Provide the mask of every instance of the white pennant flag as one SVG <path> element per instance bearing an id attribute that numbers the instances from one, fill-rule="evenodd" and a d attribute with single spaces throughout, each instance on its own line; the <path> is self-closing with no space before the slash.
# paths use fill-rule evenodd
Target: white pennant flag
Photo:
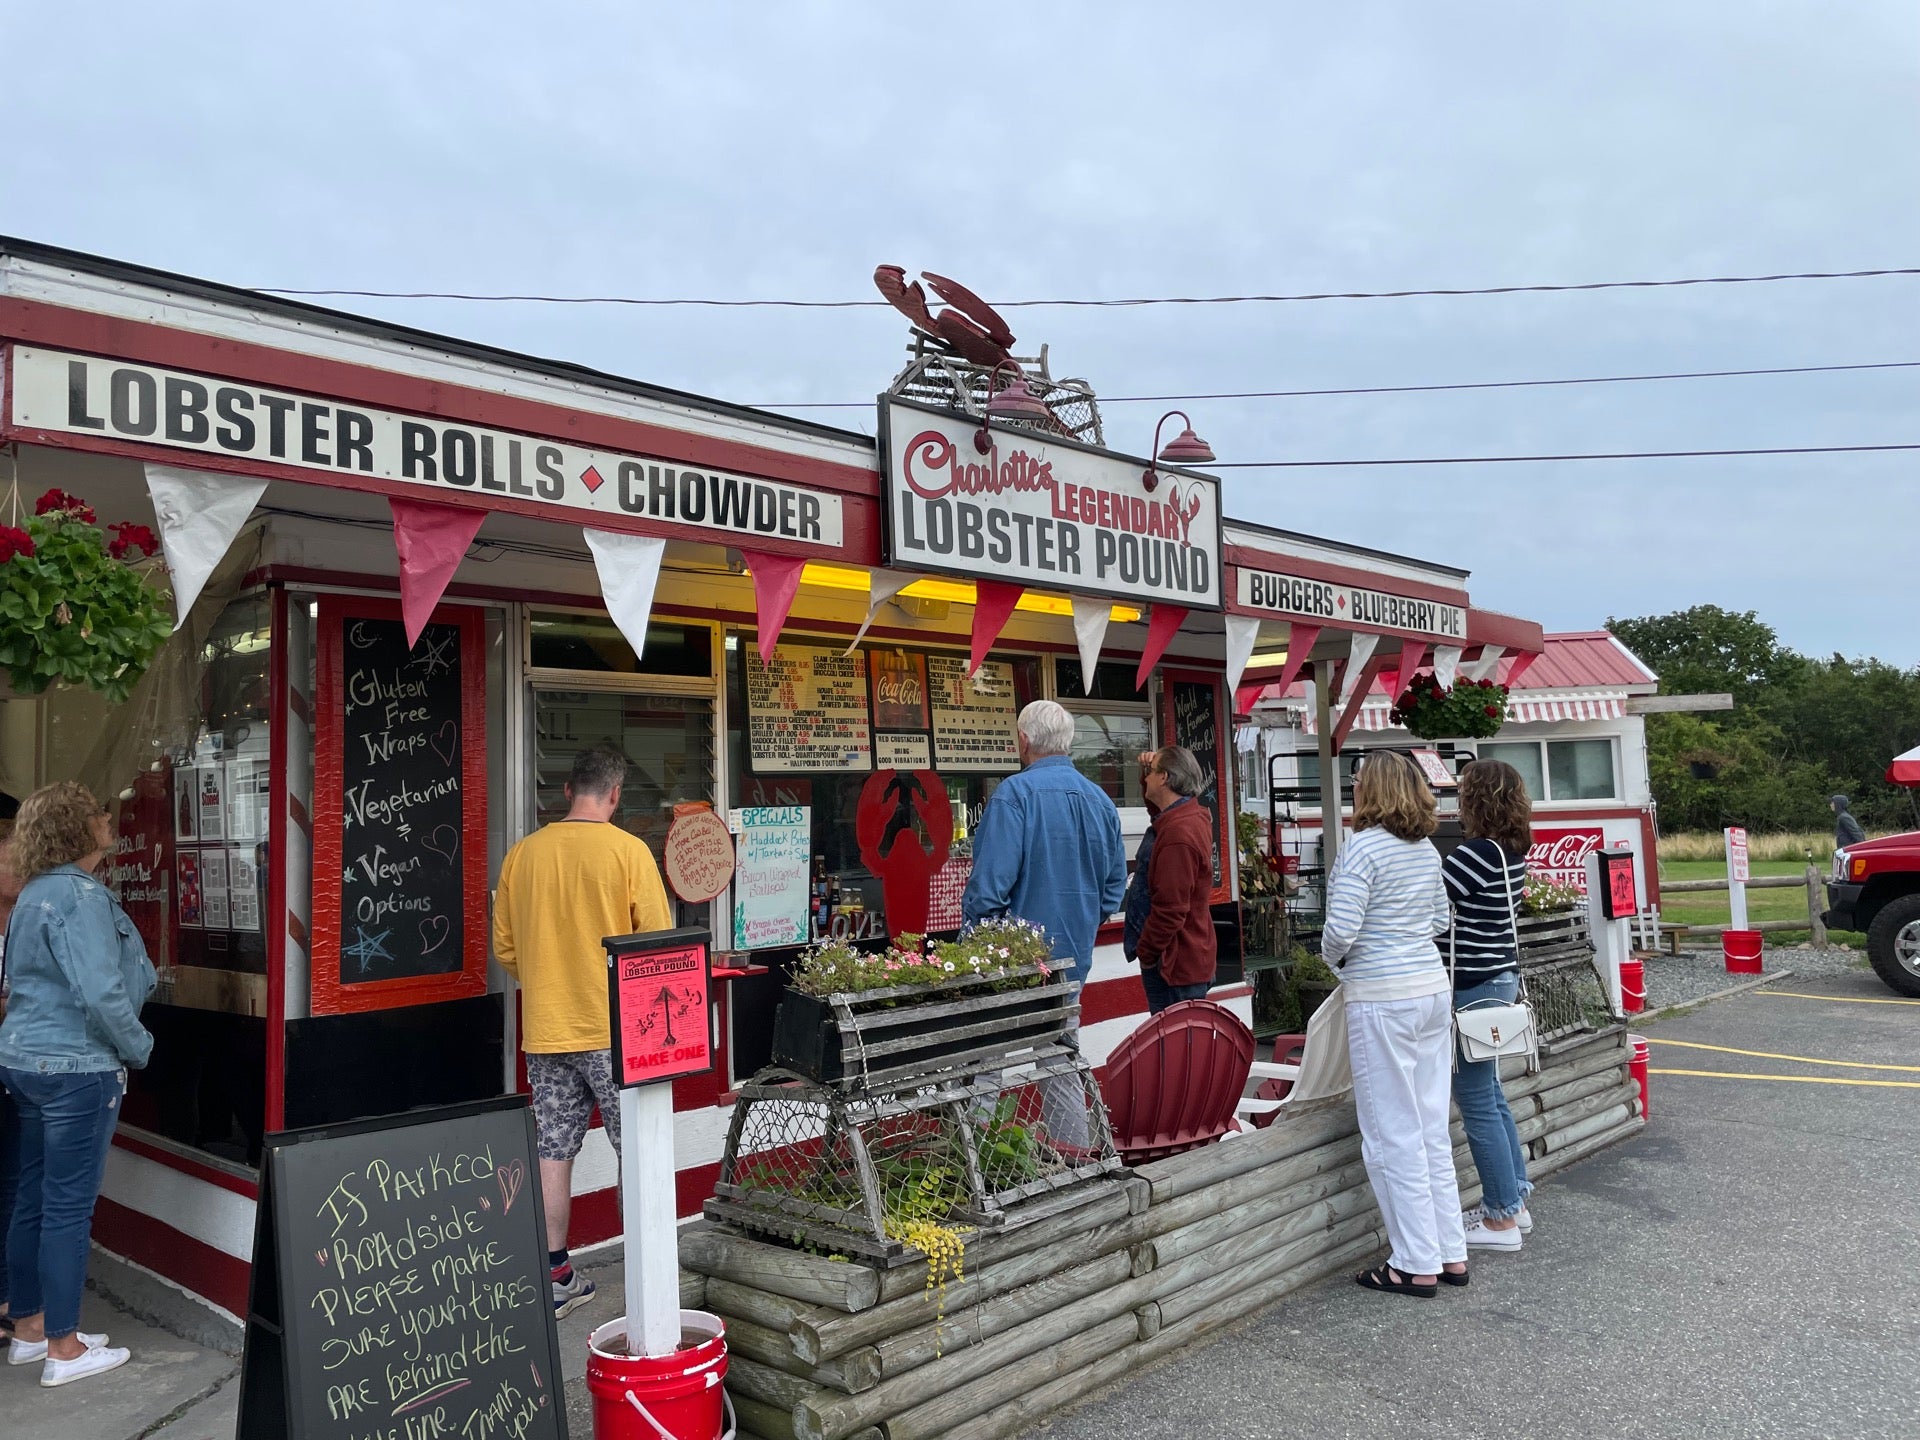
<path id="1" fill-rule="evenodd" d="M 1080 657 L 1083 694 L 1093 694 L 1094 673 L 1111 617 L 1111 603 L 1103 599 L 1075 595 L 1071 597 L 1072 615 Z"/>
<path id="2" fill-rule="evenodd" d="M 1337 700 L 1337 705 L 1344 706 L 1352 696 L 1364 670 L 1379 642 L 1379 635 L 1355 632 L 1352 637 L 1349 661 Z"/>
<path id="3" fill-rule="evenodd" d="M 919 577 L 911 573 L 887 569 L 875 569 L 869 573 L 869 607 L 865 617 L 843 654 L 850 656 L 868 631 L 882 606 Z"/>
<path id="4" fill-rule="evenodd" d="M 181 627 L 209 578 L 254 509 L 269 482 L 248 476 L 147 464 L 145 475 L 172 584 L 176 609 L 175 631 Z"/>
<path id="5" fill-rule="evenodd" d="M 1435 677 L 1442 689 L 1450 690 L 1454 684 L 1458 675 L 1460 661 L 1463 653 L 1462 647 L 1450 646 L 1436 646 L 1434 654 Z"/>
<path id="6" fill-rule="evenodd" d="M 1232 614 L 1225 615 L 1226 653 L 1226 687 L 1230 698 L 1238 688 L 1257 641 L 1260 625 L 1260 617 Z"/>
<path id="7" fill-rule="evenodd" d="M 660 538 L 587 528 L 582 532 L 592 554 L 608 614 L 639 657 L 643 654 L 647 629 L 666 542 Z"/>
<path id="8" fill-rule="evenodd" d="M 1465 669 L 1466 678 L 1476 681 L 1491 678 L 1497 671 L 1500 662 L 1506 653 L 1504 647 L 1489 645 L 1483 648 L 1482 656 Z"/>
<path id="9" fill-rule="evenodd" d="M 1303 733 L 1310 734 L 1317 733 L 1317 696 L 1316 681 L 1310 678 L 1302 682 L 1304 710 L 1300 728 Z"/>

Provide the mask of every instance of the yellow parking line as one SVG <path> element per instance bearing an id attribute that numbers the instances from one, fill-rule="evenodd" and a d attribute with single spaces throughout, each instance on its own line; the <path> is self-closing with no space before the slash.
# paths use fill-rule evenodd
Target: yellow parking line
<path id="1" fill-rule="evenodd" d="M 1848 1068 L 1864 1068 L 1914 1073 L 1920 1073 L 1920 1066 L 1843 1061 L 1770 1052 L 1764 1052 L 1700 1043 L 1648 1037 L 1648 1044 L 1678 1047 L 1758 1058 L 1769 1058 L 1801 1063 Z"/>
<path id="2" fill-rule="evenodd" d="M 1795 992 L 1783 992 L 1766 989 L 1760 989 L 1749 993 L 1756 995 L 1815 1000 L 1836 1003 L 1859 1003 L 1905 1005 L 1920 1005 L 1920 1000 L 1859 997 L 1846 997 Z"/>
<path id="3" fill-rule="evenodd" d="M 1650 1068 L 1648 1074 L 1664 1076 L 1679 1075 L 1696 1077 L 1826 1084 L 1832 1085 L 1920 1089 L 1920 1081 L 1898 1081 L 1858 1079 L 1818 1076 L 1805 1076 L 1658 1068 Z"/>

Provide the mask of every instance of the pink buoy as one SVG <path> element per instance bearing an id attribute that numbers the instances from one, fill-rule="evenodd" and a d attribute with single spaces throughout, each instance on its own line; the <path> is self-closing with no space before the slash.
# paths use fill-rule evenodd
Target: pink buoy
<path id="1" fill-rule="evenodd" d="M 590 1334 L 586 1381 L 593 1404 L 593 1430 L 596 1440 L 732 1440 L 734 1428 L 729 1419 L 723 1383 L 728 1368 L 724 1321 L 709 1312 L 681 1310 L 682 1345 L 672 1354 L 658 1357 L 637 1356 L 626 1353 L 626 1319 L 622 1317 L 603 1324 Z"/>

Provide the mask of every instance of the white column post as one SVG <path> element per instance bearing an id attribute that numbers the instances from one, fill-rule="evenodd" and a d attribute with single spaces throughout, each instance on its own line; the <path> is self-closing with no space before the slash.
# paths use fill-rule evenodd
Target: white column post
<path id="1" fill-rule="evenodd" d="M 679 1345 L 681 1332 L 678 1277 L 672 1085 L 663 1083 L 623 1088 L 620 1094 L 622 1137 L 621 1153 L 625 1262 L 625 1288 L 628 1354 L 655 1357 L 670 1356 Z"/>
<path id="2" fill-rule="evenodd" d="M 1587 913 L 1599 971 L 1606 987 L 1612 1012 L 1617 1016 L 1624 1016 L 1621 974 L 1621 962 L 1631 956 L 1630 919 L 1610 920 L 1606 918 L 1601 897 L 1606 884 L 1601 853 L 1597 851 L 1587 855 L 1584 863 L 1587 885 Z"/>
<path id="3" fill-rule="evenodd" d="M 1749 876 L 1747 833 L 1742 827 L 1729 827 L 1723 831 L 1729 883 L 1730 911 L 1730 928 L 1745 931 L 1748 927 L 1748 918 L 1745 883 Z"/>

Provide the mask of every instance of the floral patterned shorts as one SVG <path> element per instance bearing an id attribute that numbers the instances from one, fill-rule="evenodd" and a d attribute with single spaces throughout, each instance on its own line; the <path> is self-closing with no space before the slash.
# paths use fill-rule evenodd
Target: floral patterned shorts
<path id="1" fill-rule="evenodd" d="M 610 1049 L 580 1052 L 530 1053 L 525 1055 L 536 1123 L 538 1156 L 544 1160 L 574 1160 L 589 1128 L 593 1106 L 598 1103 L 607 1135 L 617 1154 L 620 1146 L 620 1119 L 618 1091 L 614 1083 Z"/>

